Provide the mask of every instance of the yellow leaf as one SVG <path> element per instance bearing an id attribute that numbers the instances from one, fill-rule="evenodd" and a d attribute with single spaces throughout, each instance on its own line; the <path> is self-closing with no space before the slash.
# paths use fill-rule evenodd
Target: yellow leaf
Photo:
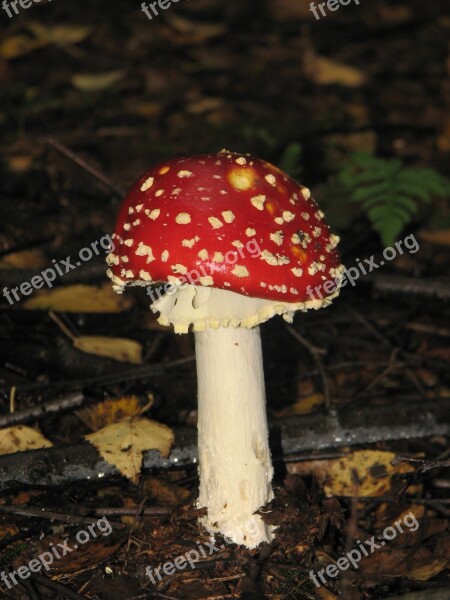
<path id="1" fill-rule="evenodd" d="M 141 417 L 126 418 L 119 423 L 112 424 L 96 432 L 85 437 L 98 451 L 103 459 L 117 468 L 120 473 L 137 484 L 141 469 L 143 452 L 153 449 L 157 449 L 163 457 L 168 457 L 174 440 L 174 433 L 169 427 L 152 420 Z"/>
<path id="2" fill-rule="evenodd" d="M 52 43 L 61 46 L 65 46 L 78 43 L 85 39 L 92 31 L 91 27 L 84 26 L 58 25 L 45 26 L 38 22 L 33 21 L 28 24 L 28 29 L 33 32 L 37 39 L 46 43 Z"/>
<path id="3" fill-rule="evenodd" d="M 83 352 L 100 356 L 108 357 L 117 361 L 135 364 L 142 364 L 142 345 L 136 341 L 123 338 L 108 337 L 100 336 L 80 336 L 73 339 L 73 343 L 74 347 Z"/>
<path id="4" fill-rule="evenodd" d="M 421 565 L 416 568 L 412 569 L 405 569 L 404 576 L 408 577 L 415 580 L 422 581 L 426 581 L 439 573 L 447 567 L 447 561 L 443 559 L 435 559 L 427 564 Z"/>
<path id="5" fill-rule="evenodd" d="M 30 298 L 23 303 L 24 308 L 35 310 L 48 310 L 66 312 L 107 313 L 115 313 L 127 310 L 133 303 L 129 295 L 120 295 L 115 293 L 108 282 L 100 286 L 76 285 L 38 291 L 35 296 Z"/>
<path id="6" fill-rule="evenodd" d="M 147 410 L 152 403 L 142 406 L 136 396 L 125 396 L 118 399 L 108 399 L 100 403 L 76 411 L 77 415 L 90 430 L 96 431 L 109 425 L 121 421 L 127 417 L 132 417 L 140 415 Z"/>
<path id="7" fill-rule="evenodd" d="M 401 474 L 415 470 L 409 465 L 401 463 L 394 467 L 390 464 L 394 457 L 395 453 L 373 450 L 359 450 L 337 459 L 324 460 L 318 459 L 311 461 L 292 463 L 288 464 L 288 472 L 293 474 L 306 475 L 313 474 L 320 484 L 324 486 L 324 490 L 327 497 L 338 496 L 378 496 L 387 494 L 391 491 L 392 475 Z"/>
<path id="8" fill-rule="evenodd" d="M 41 269 L 49 262 L 43 252 L 37 249 L 25 250 L 8 254 L 0 260 L 0 269 L 7 268 L 14 268 Z"/>
<path id="9" fill-rule="evenodd" d="M 318 84 L 324 85 L 337 84 L 349 87 L 356 87 L 362 85 L 366 79 L 365 75 L 358 69 L 321 56 L 311 55 L 311 57 L 305 66 L 305 74 L 313 81 Z"/>
<path id="10" fill-rule="evenodd" d="M 8 59 L 16 58 L 27 54 L 37 49 L 49 44 L 45 41 L 33 38 L 21 34 L 8 37 L 0 43 L 0 57 Z"/>
<path id="11" fill-rule="evenodd" d="M 324 396 L 320 393 L 316 393 L 300 399 L 294 404 L 274 413 L 276 417 L 280 417 L 289 416 L 296 414 L 306 414 L 311 413 L 316 406 L 323 404 L 324 400 Z"/>
<path id="12" fill-rule="evenodd" d="M 0 429 L 0 455 L 12 454 L 12 453 L 30 450 L 52 447 L 52 443 L 48 440 L 38 431 L 32 428 L 22 425 Z"/>
<path id="13" fill-rule="evenodd" d="M 327 497 L 338 496 L 351 496 L 355 493 L 354 473 L 357 480 L 356 494 L 360 496 L 378 496 L 388 494 L 391 486 L 391 479 L 393 475 L 415 470 L 409 465 L 402 463 L 394 467 L 390 464 L 394 457 L 395 453 L 373 450 L 360 450 L 341 458 L 330 461 L 327 471 L 327 477 L 324 489 Z"/>
<path id="14" fill-rule="evenodd" d="M 123 78 L 125 74 L 124 71 L 112 71 L 108 72 L 95 74 L 80 74 L 72 76 L 72 84 L 78 89 L 84 91 L 98 91 L 106 89 L 110 87 Z"/>

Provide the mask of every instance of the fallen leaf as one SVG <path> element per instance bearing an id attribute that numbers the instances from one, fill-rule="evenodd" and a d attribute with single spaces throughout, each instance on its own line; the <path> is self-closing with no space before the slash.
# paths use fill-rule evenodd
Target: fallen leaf
<path id="1" fill-rule="evenodd" d="M 183 34 L 188 34 L 192 35 L 192 42 L 199 43 L 226 34 L 227 30 L 225 23 L 211 23 L 195 21 L 189 19 L 181 16 L 172 11 L 166 14 L 166 18 L 171 27 Z"/>
<path id="2" fill-rule="evenodd" d="M 117 468 L 121 474 L 137 484 L 142 464 L 143 452 L 153 449 L 158 450 L 163 457 L 168 457 L 174 440 L 174 433 L 169 427 L 152 420 L 141 417 L 132 417 L 124 420 L 119 423 L 112 424 L 96 432 L 85 437 L 98 451 L 103 459 Z"/>
<path id="3" fill-rule="evenodd" d="M 35 296 L 26 300 L 23 304 L 24 308 L 34 310 L 47 310 L 63 312 L 109 313 L 115 313 L 122 312 L 128 309 L 132 306 L 133 302 L 130 295 L 124 295 L 116 294 L 112 289 L 108 282 L 100 286 L 79 285 L 67 286 L 37 292 Z"/>
<path id="4" fill-rule="evenodd" d="M 0 259 L 0 269 L 15 269 L 25 268 L 28 269 L 41 269 L 48 263 L 48 259 L 43 252 L 37 249 L 25 250 L 8 254 Z"/>
<path id="5" fill-rule="evenodd" d="M 390 462 L 395 458 L 395 453 L 375 450 L 361 450 L 332 461 L 328 469 L 324 490 L 327 497 L 338 496 L 353 496 L 355 485 L 353 479 L 355 473 L 358 481 L 357 494 L 361 496 L 378 496 L 388 494 L 391 488 L 391 480 L 393 475 L 414 471 L 413 466 L 402 463 L 393 467 Z"/>
<path id="6" fill-rule="evenodd" d="M 294 404 L 274 413 L 275 417 L 280 417 L 291 416 L 297 414 L 307 414 L 312 412 L 315 407 L 320 405 L 324 403 L 324 398 L 323 394 L 315 393 L 303 398 L 301 398 L 294 403 Z"/>
<path id="7" fill-rule="evenodd" d="M 14 536 L 19 533 L 19 532 L 18 528 L 14 525 L 10 524 L 0 524 L 0 539 L 2 539 L 6 537 L 7 536 Z M 0 565 L 1 563 L 1 554 L 0 556 Z"/>
<path id="8" fill-rule="evenodd" d="M 323 85 L 337 84 L 348 87 L 356 87 L 362 85 L 366 79 L 365 75 L 358 69 L 316 54 L 310 53 L 305 63 L 305 74 L 309 79 L 318 84 Z"/>
<path id="9" fill-rule="evenodd" d="M 314 474 L 320 485 L 324 485 L 324 489 L 326 497 L 341 496 L 352 496 L 355 492 L 359 496 L 375 496 L 386 495 L 391 491 L 392 476 L 409 472 L 414 470 L 412 466 L 404 463 L 400 463 L 394 467 L 390 464 L 394 457 L 395 453 L 373 450 L 360 450 L 348 454 L 338 459 L 306 461 L 288 464 L 288 472 L 292 474 L 307 475 Z"/>
<path id="10" fill-rule="evenodd" d="M 113 71 L 109 72 L 94 74 L 82 74 L 74 75 L 71 80 L 73 85 L 79 90 L 88 92 L 99 91 L 109 88 L 112 86 L 124 77 L 125 73 L 124 71 Z"/>
<path id="11" fill-rule="evenodd" d="M 17 425 L 17 426 L 6 428 L 0 430 L 0 455 L 5 455 L 23 451 L 52 447 L 53 444 L 38 431 L 30 427 L 23 425 Z"/>
<path id="12" fill-rule="evenodd" d="M 117 399 L 108 399 L 100 403 L 76 411 L 76 415 L 83 421 L 83 423 L 93 431 L 96 431 L 105 427 L 110 424 L 120 422 L 125 418 L 139 416 L 151 406 L 152 400 L 143 407 L 136 396 L 124 396 Z"/>
<path id="13" fill-rule="evenodd" d="M 361 561 L 360 566 L 361 571 L 365 573 L 376 574 L 393 577 L 399 577 L 403 576 L 420 581 L 425 581 L 436 575 L 446 568 L 446 559 L 435 558 L 429 550 L 423 547 L 414 552 L 409 549 L 390 548 L 385 545 L 382 552 L 376 552 Z"/>
<path id="14" fill-rule="evenodd" d="M 147 477 L 143 483 L 142 488 L 144 493 L 150 495 L 153 500 L 157 501 L 164 506 L 175 506 L 186 500 L 190 494 L 189 490 L 177 485 L 160 479 L 155 477 Z"/>
<path id="15" fill-rule="evenodd" d="M 47 44 L 51 43 L 62 47 L 78 43 L 84 40 L 92 31 L 92 27 L 69 25 L 44 25 L 40 22 L 30 21 L 27 26 L 30 31 L 35 35 L 38 40 Z"/>
<path id="16" fill-rule="evenodd" d="M 4 39 L 0 44 L 0 56 L 7 59 L 11 59 L 23 56 L 37 49 L 48 45 L 48 42 L 20 34 Z"/>
<path id="17" fill-rule="evenodd" d="M 102 336 L 79 336 L 72 339 L 74 347 L 81 351 L 86 353 L 110 358 L 117 361 L 135 364 L 142 364 L 142 345 L 136 341 L 123 338 L 118 338 Z"/>
<path id="18" fill-rule="evenodd" d="M 8 167 L 8 169 L 14 173 L 25 173 L 30 170 L 32 166 L 35 158 L 31 155 L 21 154 L 15 154 L 17 155 L 8 156 L 4 159 Z"/>
<path id="19" fill-rule="evenodd" d="M 434 232 L 428 231 L 423 231 L 418 233 L 419 239 L 433 244 L 443 246 L 450 247 L 450 228 L 449 230 L 433 231 Z"/>

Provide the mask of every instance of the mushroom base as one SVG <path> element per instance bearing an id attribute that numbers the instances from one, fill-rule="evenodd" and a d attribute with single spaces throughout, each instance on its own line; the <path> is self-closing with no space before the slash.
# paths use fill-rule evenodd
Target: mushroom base
<path id="1" fill-rule="evenodd" d="M 235 543 L 251 548 L 272 540 L 274 527 L 265 524 L 260 515 L 254 513 L 273 498 L 271 483 L 273 472 L 269 447 L 261 343 L 259 327 L 249 328 L 221 328 L 195 332 L 198 384 L 198 433 L 200 489 L 198 508 L 207 508 L 207 515 L 201 518 L 201 522 L 211 534 L 220 533 Z"/>

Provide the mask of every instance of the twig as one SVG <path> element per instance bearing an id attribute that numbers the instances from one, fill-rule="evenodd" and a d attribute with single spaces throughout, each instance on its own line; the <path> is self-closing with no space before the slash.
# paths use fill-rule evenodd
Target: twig
<path id="1" fill-rule="evenodd" d="M 72 600 L 88 600 L 86 596 L 82 595 L 63 584 L 47 577 L 43 575 L 37 574 L 32 574 L 31 580 L 49 589 L 53 590 L 59 594 L 68 598 Z"/>
<path id="2" fill-rule="evenodd" d="M 0 513 L 13 514 L 33 518 L 39 518 L 64 522 L 69 525 L 82 523 L 91 524 L 97 523 L 97 519 L 79 515 L 71 515 L 49 511 L 40 508 L 20 506 L 2 506 L 0 508 Z M 127 527 L 121 523 L 118 523 L 116 528 L 123 529 Z M 105 513 L 99 513 L 103 516 L 107 516 Z M 135 511 L 131 514 L 136 514 L 136 509 Z"/>
<path id="3" fill-rule="evenodd" d="M 291 326 L 286 324 L 286 328 L 289 333 L 298 341 L 305 347 L 306 347 L 311 354 L 314 360 L 321 375 L 325 400 L 325 405 L 327 410 L 330 411 L 331 407 L 331 400 L 328 382 L 326 374 L 320 355 L 326 352 L 322 349 L 318 348 L 309 342 L 295 329 Z"/>
<path id="4" fill-rule="evenodd" d="M 432 469 L 437 468 L 441 468 L 450 466 L 450 459 L 436 461 L 417 458 L 407 457 L 399 455 L 396 455 L 391 462 L 392 465 L 395 466 L 403 462 L 405 462 L 418 467 L 415 472 L 416 474 L 420 474 Z"/>
<path id="5" fill-rule="evenodd" d="M 38 591 L 34 587 L 32 582 L 25 580 L 20 582 L 21 584 L 25 589 L 28 595 L 31 600 L 42 600 L 42 597 Z"/>
<path id="6" fill-rule="evenodd" d="M 0 417 L 0 428 L 7 427 L 18 424 L 30 422 L 38 419 L 50 413 L 54 414 L 66 410 L 81 406 L 85 400 L 84 394 L 76 392 L 65 397 L 56 399 L 43 404 L 14 412 Z"/>
<path id="7" fill-rule="evenodd" d="M 32 392 L 44 390 L 50 390 L 67 389 L 72 390 L 77 389 L 81 389 L 93 386 L 100 386 L 143 379 L 163 374 L 166 370 L 191 363 L 195 360 L 195 356 L 190 356 L 170 361 L 157 363 L 116 372 L 113 374 L 89 377 L 84 379 L 80 379 L 52 382 L 53 383 L 44 382 L 16 385 L 17 393 Z M 10 388 L 4 386 L 0 388 L 0 393 L 8 393 Z"/>
<path id="8" fill-rule="evenodd" d="M 397 294 L 401 293 L 409 297 L 414 296 L 421 297 L 436 298 L 442 300 L 450 300 L 450 282 L 447 280 L 433 278 L 423 279 L 414 278 L 403 276 L 379 275 L 368 275 L 366 279 L 374 284 L 375 290 L 379 292 Z"/>
<path id="9" fill-rule="evenodd" d="M 83 159 L 63 144 L 53 138 L 48 138 L 46 143 L 84 170 L 95 179 L 99 181 L 116 195 L 121 198 L 125 195 L 125 191 L 111 180 L 103 173 L 91 165 L 90 165 Z"/>

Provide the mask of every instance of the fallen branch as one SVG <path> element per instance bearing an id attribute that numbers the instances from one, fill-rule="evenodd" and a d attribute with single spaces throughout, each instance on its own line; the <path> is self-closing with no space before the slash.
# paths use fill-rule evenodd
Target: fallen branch
<path id="1" fill-rule="evenodd" d="M 85 399 L 84 395 L 80 393 L 74 393 L 63 398 L 55 399 L 49 402 L 11 413 L 0 417 L 0 428 L 9 427 L 13 425 L 21 424 L 31 422 L 42 417 L 47 414 L 61 412 L 65 410 L 76 408 L 82 405 Z"/>
<path id="2" fill-rule="evenodd" d="M 422 279 L 403 276 L 385 275 L 369 275 L 366 279 L 373 284 L 375 291 L 387 294 L 403 294 L 408 297 L 416 296 L 419 297 L 436 298 L 440 300 L 450 300 L 450 280 L 432 278 Z"/>
<path id="3" fill-rule="evenodd" d="M 331 412 L 326 415 L 319 413 L 302 416 L 295 416 L 274 420 L 270 426 L 271 450 L 276 461 L 289 460 L 289 456 L 297 452 L 358 445 L 366 446 L 375 442 L 411 439 L 450 434 L 450 417 L 448 409 L 448 399 L 438 399 L 425 405 L 421 402 L 396 402 L 394 411 L 392 404 L 366 407 L 349 411 Z M 104 482 L 121 476 L 118 470 L 112 465 L 100 458 L 95 448 L 86 442 L 73 445 L 18 453 L 0 457 L 0 492 L 25 487 L 42 487 L 63 486 L 72 483 L 99 481 Z M 143 459 L 143 470 L 164 469 L 197 464 L 197 433 L 194 427 L 175 429 L 175 445 L 169 457 L 164 459 L 156 450 L 145 452 Z"/>

